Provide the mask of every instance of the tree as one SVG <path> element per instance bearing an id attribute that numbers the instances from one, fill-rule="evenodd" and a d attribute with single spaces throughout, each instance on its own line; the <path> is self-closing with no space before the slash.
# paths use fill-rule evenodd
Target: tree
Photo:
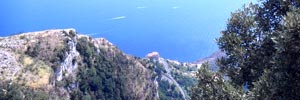
<path id="1" fill-rule="evenodd" d="M 0 93 L 0 99 L 3 100 L 22 100 L 22 96 L 23 96 L 21 93 L 21 87 L 18 85 L 14 83 L 7 81 L 2 81 L 4 82 L 0 82 L 0 90 L 1 88 Z"/>
<path id="2" fill-rule="evenodd" d="M 283 22 L 283 17 L 287 15 L 287 12 L 290 12 L 292 8 L 300 8 L 300 0 L 261 0 L 260 4 L 251 4 L 247 7 L 232 14 L 232 15 L 228 22 L 227 27 L 223 32 L 222 30 L 222 36 L 218 40 L 218 44 L 221 50 L 225 52 L 227 56 L 219 60 L 218 64 L 223 72 L 227 74 L 231 79 L 234 84 L 239 85 L 245 85 L 245 83 L 249 83 L 249 89 L 253 88 L 253 82 L 257 81 L 259 77 L 263 75 L 264 71 L 265 70 L 275 66 L 272 62 L 277 53 L 276 44 L 272 38 L 276 37 L 280 37 L 278 31 L 283 30 L 282 20 Z"/>
<path id="3" fill-rule="evenodd" d="M 300 85 L 299 83 L 300 79 L 300 68 L 299 70 L 300 61 L 300 10 L 296 8 L 291 8 L 291 9 L 283 19 L 283 21 L 282 28 L 277 30 L 278 37 L 274 37 L 272 38 L 275 43 L 276 53 L 277 54 L 273 57 L 275 58 L 270 61 L 274 63 L 274 66 L 270 69 L 265 71 L 264 76 L 260 77 L 259 81 L 255 82 L 252 97 L 258 98 L 277 99 L 300 99 L 300 91 L 299 93 Z"/>
<path id="4" fill-rule="evenodd" d="M 251 4 L 243 9 L 233 13 L 227 24 L 227 28 L 222 32 L 222 36 L 218 40 L 218 44 L 221 50 L 225 52 L 227 56 L 220 59 L 217 62 L 223 74 L 229 77 L 230 84 L 236 89 L 249 83 L 249 92 L 243 93 L 241 95 L 247 94 L 249 99 L 300 99 L 300 92 L 297 91 L 300 89 L 299 79 L 300 79 L 300 38 L 300 0 L 261 0 L 260 4 L 253 5 Z"/>
<path id="5" fill-rule="evenodd" d="M 223 58 L 218 60 L 218 66 L 220 66 L 220 70 L 224 73 L 226 73 L 232 80 L 234 84 L 238 85 L 242 85 L 246 83 L 250 83 L 256 80 L 259 75 L 260 77 L 260 71 L 258 66 L 255 66 L 255 64 L 259 64 L 260 62 L 256 54 L 259 49 L 258 47 L 260 46 L 261 42 L 262 41 L 258 41 L 258 30 L 257 24 L 255 18 L 258 9 L 258 5 L 252 4 L 250 4 L 249 7 L 244 7 L 244 9 L 243 10 L 239 10 L 231 15 L 232 16 L 228 21 L 227 27 L 226 30 L 222 31 L 222 35 L 218 40 L 218 44 L 221 50 L 226 53 L 227 56 Z"/>
<path id="6" fill-rule="evenodd" d="M 218 72 L 213 72 L 209 70 L 209 64 L 206 62 L 201 66 L 196 75 L 198 82 L 197 86 L 196 86 L 192 88 L 191 99 L 194 100 L 215 100 L 226 99 L 231 100 L 240 99 L 242 98 L 241 94 L 243 93 L 241 86 L 240 88 L 235 88 L 231 85 L 229 81 L 225 80 L 222 74 Z"/>

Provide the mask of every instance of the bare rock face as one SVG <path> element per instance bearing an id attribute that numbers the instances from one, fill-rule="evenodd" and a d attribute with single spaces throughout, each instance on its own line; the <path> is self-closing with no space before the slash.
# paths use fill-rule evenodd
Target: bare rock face
<path id="1" fill-rule="evenodd" d="M 21 67 L 22 67 L 17 61 L 15 57 L 12 53 L 4 51 L 0 51 L 0 80 L 12 80 L 17 72 L 20 71 Z"/>
<path id="2" fill-rule="evenodd" d="M 3 78 L 1 79 L 7 79 L 14 80 L 14 78 L 16 78 L 23 79 L 16 75 L 16 73 L 20 71 L 27 72 L 24 70 L 30 69 L 36 64 L 40 61 L 43 63 L 47 63 L 47 65 L 53 66 L 50 62 L 51 57 L 56 56 L 54 50 L 58 50 L 60 48 L 64 46 L 64 38 L 67 38 L 64 36 L 64 32 L 69 31 L 76 31 L 73 29 L 59 29 L 57 30 L 49 30 L 34 32 L 23 33 L 21 34 L 8 37 L 1 37 L 0 42 L 0 65 L 0 69 L 2 73 L 1 77 Z"/>
<path id="3" fill-rule="evenodd" d="M 63 75 L 64 72 L 66 75 L 67 76 L 71 74 L 75 74 L 73 72 L 75 71 L 77 67 L 77 63 L 72 61 L 76 60 L 75 59 L 79 57 L 79 53 L 76 48 L 77 40 L 77 36 L 75 35 L 76 36 L 68 37 L 67 39 L 68 43 L 67 41 L 67 48 L 70 50 L 66 52 L 66 57 L 61 64 L 60 63 L 59 69 L 60 70 L 56 71 L 56 77 L 57 81 L 61 81 L 64 76 Z M 74 30 L 71 30 L 67 31 L 67 33 L 74 32 L 76 31 Z M 71 34 L 66 34 L 69 35 Z"/>
<path id="4" fill-rule="evenodd" d="M 155 52 L 148 53 L 146 56 L 147 58 L 154 59 L 158 60 L 160 56 L 158 52 L 154 51 Z"/>

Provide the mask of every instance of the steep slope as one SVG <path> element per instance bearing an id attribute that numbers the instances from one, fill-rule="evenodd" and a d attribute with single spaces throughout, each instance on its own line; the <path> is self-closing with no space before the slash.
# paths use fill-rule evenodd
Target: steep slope
<path id="1" fill-rule="evenodd" d="M 0 89 L 0 99 L 7 100 L 14 99 L 18 100 L 27 99 L 42 99 L 83 100 L 97 99 L 108 100 L 189 100 L 190 87 L 196 84 L 195 73 L 201 64 L 187 63 L 182 63 L 174 60 L 164 59 L 156 52 L 148 54 L 146 58 L 140 58 L 125 54 L 110 42 L 103 38 L 94 38 L 84 35 L 77 34 L 75 29 L 58 29 L 54 30 L 48 30 L 36 32 L 32 32 L 6 37 L 0 37 Z"/>
<path id="2" fill-rule="evenodd" d="M 183 99 L 186 100 L 187 100 L 186 95 L 182 88 L 174 78 L 172 77 L 171 72 L 169 66 L 169 65 L 162 57 L 161 59 L 160 57 L 159 62 L 162 63 L 166 71 L 166 72 L 167 73 L 163 74 L 163 78 L 167 78 L 165 79 L 169 81 L 169 83 L 173 84 L 177 85 L 176 86 L 179 90 L 181 94 Z"/>
<path id="3" fill-rule="evenodd" d="M 201 64 L 207 62 L 208 62 L 210 66 L 210 70 L 214 71 L 218 70 L 218 68 L 216 64 L 217 59 L 222 57 L 226 56 L 226 54 L 220 50 L 219 50 L 215 52 L 209 56 L 198 60 L 193 63 L 197 64 Z"/>
<path id="4" fill-rule="evenodd" d="M 125 54 L 112 44 L 103 38 L 93 39 L 84 35 L 78 35 L 74 29 L 61 29 L 56 30 L 49 30 L 25 33 L 13 36 L 0 38 L 0 88 L 0 99 L 61 99 L 65 100 L 72 99 L 102 99 L 117 100 L 121 99 L 126 100 L 149 100 L 158 99 L 157 94 L 157 86 L 153 78 L 154 74 L 150 66 L 145 66 L 135 57 Z"/>
<path id="5" fill-rule="evenodd" d="M 186 100 L 190 99 L 189 95 L 190 87 L 196 84 L 195 75 L 195 73 L 200 66 L 198 64 L 186 63 L 181 63 L 177 61 L 173 60 L 165 59 L 159 56 L 159 53 L 155 52 L 154 52 L 147 54 L 147 58 L 144 58 L 143 61 L 147 61 L 148 64 L 152 64 L 154 68 L 155 75 L 155 81 L 157 81 L 158 85 L 159 98 L 162 100 L 173 100 L 171 99 L 180 100 Z"/>

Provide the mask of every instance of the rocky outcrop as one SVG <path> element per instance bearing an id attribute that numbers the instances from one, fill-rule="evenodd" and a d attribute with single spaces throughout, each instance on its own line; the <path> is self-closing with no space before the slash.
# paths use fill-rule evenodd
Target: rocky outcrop
<path id="1" fill-rule="evenodd" d="M 108 99 L 143 100 L 172 99 L 179 100 L 188 100 L 189 89 L 195 82 L 194 77 L 197 70 L 201 64 L 197 63 L 185 63 L 162 58 L 158 52 L 152 52 L 146 55 L 146 58 L 140 58 L 130 55 L 124 53 L 116 46 L 104 38 L 94 38 L 84 35 L 76 34 L 76 29 L 57 29 L 34 32 L 22 33 L 22 34 L 6 37 L 0 37 L 0 89 L 5 87 L 1 87 L 7 81 L 11 84 L 15 84 L 21 88 L 17 90 L 21 93 L 18 97 L 24 97 L 21 99 L 34 99 L 29 96 L 41 95 L 45 99 L 62 99 L 66 100 L 73 99 Z"/>
<path id="2" fill-rule="evenodd" d="M 208 62 L 210 66 L 210 70 L 215 71 L 219 69 L 217 65 L 216 64 L 217 59 L 223 57 L 227 56 L 226 55 L 225 53 L 220 50 L 219 50 L 215 52 L 209 56 L 198 60 L 193 63 L 198 64 L 202 64 L 206 62 Z"/>
<path id="3" fill-rule="evenodd" d="M 20 65 L 16 59 L 14 54 L 6 51 L 1 51 L 0 49 L 0 80 L 13 80 L 14 77 L 17 72 L 20 71 L 21 67 L 22 67 L 21 64 Z"/>
<path id="4" fill-rule="evenodd" d="M 69 49 L 69 51 L 65 53 L 67 54 L 65 55 L 67 55 L 65 59 L 61 64 L 58 69 L 56 76 L 57 81 L 61 81 L 63 77 L 63 73 L 64 71 L 67 75 L 69 74 L 73 74 L 73 71 L 75 71 L 77 67 L 77 63 L 73 61 L 75 60 L 75 59 L 79 57 L 79 53 L 76 49 L 77 40 L 77 36 L 74 36 L 73 39 L 69 37 L 68 37 L 67 41 L 68 39 L 68 45 L 67 45 Z"/>
<path id="5" fill-rule="evenodd" d="M 29 32 L 7 37 L 0 37 L 0 88 L 7 88 L 3 87 L 7 80 L 11 84 L 15 84 L 21 87 L 18 91 L 22 93 L 15 96 L 23 97 L 23 99 L 32 99 L 31 96 L 41 95 L 45 99 L 75 99 L 73 98 L 82 99 L 88 98 L 99 99 L 119 99 L 152 100 L 157 99 L 157 85 L 152 78 L 153 74 L 152 69 L 148 66 L 141 64 L 140 60 L 133 56 L 125 54 L 110 42 L 103 38 L 94 39 L 88 36 L 76 34 L 76 29 L 55 29 L 53 30 L 49 30 L 34 32 Z M 89 48 L 89 50 L 81 49 L 84 51 L 78 52 L 78 41 L 84 39 L 86 40 L 86 44 L 82 44 Z M 92 78 L 81 76 L 94 74 L 102 76 L 93 76 L 102 80 L 98 80 Z M 117 95 L 110 96 L 112 92 Z M 88 86 L 83 86 L 86 82 Z M 109 86 L 109 88 L 103 87 L 105 86 Z M 99 94 L 97 97 L 94 95 Z"/>
<path id="6" fill-rule="evenodd" d="M 145 56 L 148 58 L 158 60 L 160 57 L 159 53 L 155 51 L 150 53 L 149 53 Z"/>

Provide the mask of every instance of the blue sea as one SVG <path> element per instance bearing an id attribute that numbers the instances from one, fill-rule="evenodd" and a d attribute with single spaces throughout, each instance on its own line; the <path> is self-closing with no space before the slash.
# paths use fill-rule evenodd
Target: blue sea
<path id="1" fill-rule="evenodd" d="M 243 4 L 247 4 L 250 2 L 257 2 L 254 0 L 2 0 L 0 3 L 0 36 L 7 36 L 22 32 L 41 31 L 39 30 L 51 29 L 74 28 L 80 33 L 89 35 L 96 38 L 99 37 L 103 37 L 107 39 L 117 46 L 126 53 L 140 57 L 144 57 L 148 53 L 154 51 L 159 52 L 161 56 L 165 58 L 191 62 L 209 55 L 218 49 L 215 39 L 220 36 L 220 31 L 225 29 L 227 20 L 230 16 L 231 12 L 243 7 Z"/>

